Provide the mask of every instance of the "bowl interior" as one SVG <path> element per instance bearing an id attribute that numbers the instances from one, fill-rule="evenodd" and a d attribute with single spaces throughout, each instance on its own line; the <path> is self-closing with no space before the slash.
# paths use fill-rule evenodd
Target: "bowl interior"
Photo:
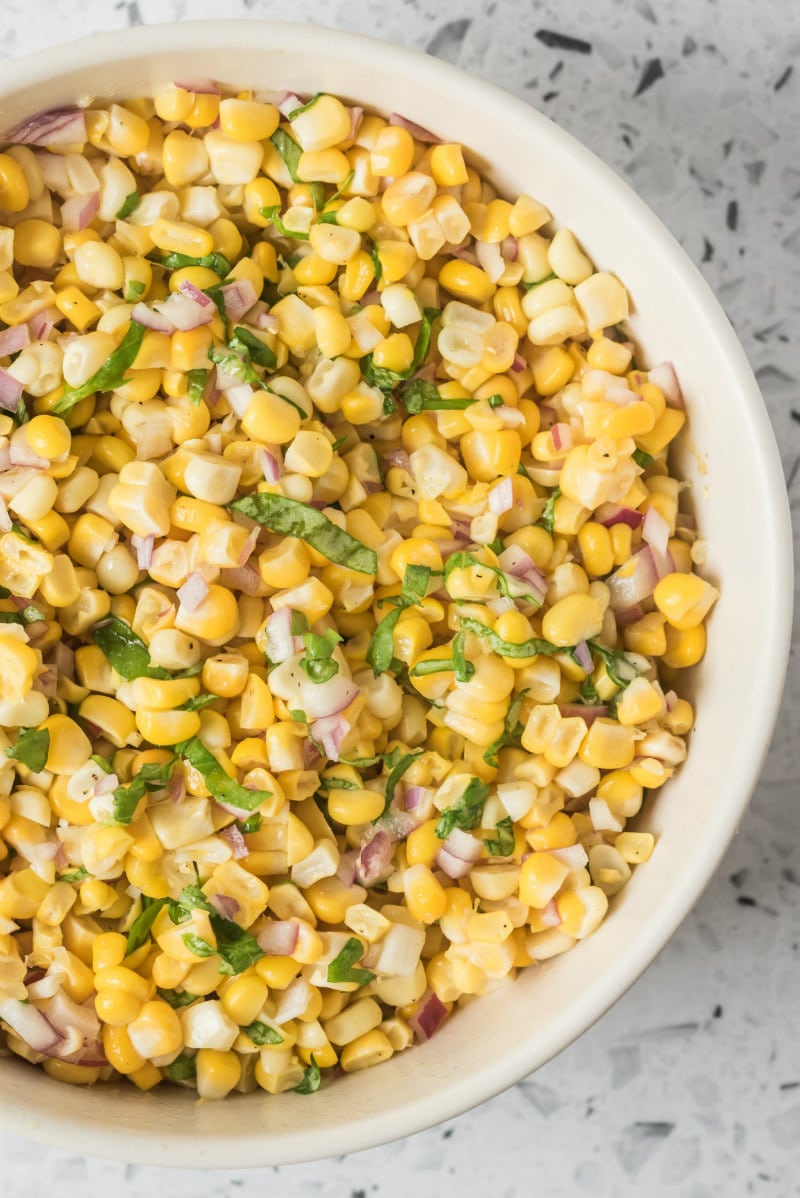
<path id="1" fill-rule="evenodd" d="M 745 358 L 721 310 L 700 276 L 660 223 L 623 183 L 587 150 L 523 103 L 435 59 L 356 36 L 311 27 L 249 22 L 204 22 L 130 30 L 86 40 L 4 68 L 0 92 L 0 130 L 33 112 L 84 98 L 150 94 L 173 78 L 210 77 L 240 87 L 331 92 L 385 112 L 400 111 L 449 140 L 461 141 L 503 194 L 532 193 L 573 229 L 598 267 L 618 273 L 636 304 L 633 326 L 648 366 L 668 357 L 674 363 L 687 398 L 691 426 L 680 453 L 681 474 L 691 482 L 701 533 L 708 541 L 707 576 L 723 587 L 710 627 L 707 657 L 692 684 L 698 714 L 688 761 L 673 782 L 647 802 L 641 825 L 657 833 L 658 851 L 614 901 L 611 915 L 594 936 L 564 957 L 534 969 L 458 1013 L 427 1046 L 398 1056 L 380 1069 L 346 1077 L 312 1097 L 252 1095 L 216 1104 L 194 1104 L 188 1094 L 166 1086 L 144 1095 L 129 1087 L 69 1091 L 15 1059 L 0 1066 L 0 1117 L 22 1133 L 77 1150 L 160 1164 L 239 1166 L 282 1163 L 351 1151 L 419 1130 L 481 1101 L 543 1063 L 598 1018 L 651 962 L 701 892 L 732 836 L 756 778 L 777 711 L 788 642 L 791 566 L 788 514 L 778 456 L 764 408 Z M 740 640 L 758 628 L 758 642 L 743 669 Z"/>

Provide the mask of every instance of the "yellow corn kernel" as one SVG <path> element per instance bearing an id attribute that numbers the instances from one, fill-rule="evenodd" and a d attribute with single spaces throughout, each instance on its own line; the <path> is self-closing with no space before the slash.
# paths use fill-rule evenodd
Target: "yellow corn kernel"
<path id="1" fill-rule="evenodd" d="M 653 599 L 671 627 L 686 633 L 699 626 L 718 597 L 719 591 L 703 579 L 693 574 L 671 573 L 660 579 L 653 592 Z"/>
<path id="2" fill-rule="evenodd" d="M 339 1064 L 345 1072 L 355 1072 L 375 1065 L 389 1059 L 393 1054 L 393 1048 L 387 1036 L 379 1028 L 375 1028 L 346 1045 L 342 1051 Z"/>
<path id="3" fill-rule="evenodd" d="M 288 956 L 273 956 L 267 955 L 256 962 L 255 969 L 257 973 L 267 984 L 270 990 L 285 990 L 297 976 L 302 967 L 301 963 Z"/>
<path id="4" fill-rule="evenodd" d="M 301 419 L 299 412 L 279 395 L 260 390 L 250 401 L 241 422 L 242 429 L 248 437 L 255 441 L 283 445 L 292 441 L 299 431 Z"/>
<path id="5" fill-rule="evenodd" d="M 89 1067 L 70 1063 L 54 1058 L 47 1058 L 42 1064 L 42 1068 L 47 1075 L 63 1083 L 78 1085 L 92 1085 L 98 1080 L 100 1073 L 100 1067 Z"/>
<path id="6" fill-rule="evenodd" d="M 666 628 L 666 650 L 663 656 L 664 664 L 674 669 L 688 668 L 698 663 L 704 657 L 706 646 L 706 632 L 704 624 L 700 623 L 696 626 L 686 630 L 676 629 L 668 624 Z"/>
<path id="7" fill-rule="evenodd" d="M 424 924 L 433 924 L 445 913 L 447 902 L 444 889 L 433 874 L 429 866 L 419 863 L 406 869 L 403 874 L 403 889 L 409 911 L 415 919 Z"/>
<path id="8" fill-rule="evenodd" d="M 691 704 L 687 700 L 677 699 L 672 707 L 668 709 L 662 721 L 669 731 L 675 735 L 684 735 L 692 729 L 694 722 L 694 711 Z"/>
<path id="9" fill-rule="evenodd" d="M 172 745 L 197 735 L 200 731 L 201 723 L 199 713 L 190 711 L 154 711 L 139 709 L 135 714 L 136 727 L 145 739 L 156 745 Z"/>
<path id="10" fill-rule="evenodd" d="M 634 652 L 651 656 L 662 656 L 667 650 L 667 637 L 664 618 L 660 612 L 652 612 L 646 614 L 638 620 L 624 628 L 623 637 L 626 648 Z"/>
<path id="11" fill-rule="evenodd" d="M 119 965 L 123 962 L 127 949 L 127 938 L 119 932 L 103 932 L 96 936 L 92 943 L 92 968 L 96 972 L 102 968 Z"/>
<path id="12" fill-rule="evenodd" d="M 569 871 L 567 866 L 549 853 L 541 852 L 534 852 L 522 863 L 519 879 L 519 895 L 522 902 L 534 909 L 542 909 L 548 904 L 560 888 Z"/>
<path id="13" fill-rule="evenodd" d="M 235 1052 L 201 1048 L 195 1056 L 197 1093 L 201 1099 L 223 1099 L 239 1084 L 242 1069 L 240 1061 Z"/>
<path id="14" fill-rule="evenodd" d="M 62 247 L 61 231 L 49 222 L 34 218 L 18 222 L 14 232 L 14 258 L 22 265 L 42 269 L 51 269 L 59 257 Z"/>
<path id="15" fill-rule="evenodd" d="M 220 999 L 226 1014 L 240 1026 L 247 1026 L 255 1020 L 262 1009 L 266 1000 L 268 991 L 266 982 L 256 974 L 247 973 L 231 979 L 220 991 Z"/>
<path id="16" fill-rule="evenodd" d="M 374 791 L 359 789 L 355 790 L 341 789 L 334 787 L 327 793 L 328 813 L 333 820 L 346 826 L 368 824 L 381 814 L 384 804 L 384 796 Z"/>
<path id="17" fill-rule="evenodd" d="M 370 150 L 369 160 L 371 173 L 379 177 L 397 178 L 407 173 L 412 167 L 415 147 L 413 138 L 408 131 L 398 126 L 386 126 L 381 129 Z"/>
<path id="18" fill-rule="evenodd" d="M 446 291 L 460 299 L 469 300 L 479 304 L 485 303 L 492 299 L 497 289 L 496 285 L 482 269 L 459 259 L 451 259 L 441 268 L 438 278 L 439 283 Z"/>
<path id="19" fill-rule="evenodd" d="M 430 169 L 437 184 L 442 187 L 460 186 L 468 182 L 469 177 L 463 156 L 463 150 L 460 144 L 446 143 L 434 145 L 430 155 Z"/>
<path id="20" fill-rule="evenodd" d="M 611 719 L 600 717 L 593 722 L 577 754 L 584 763 L 600 769 L 616 770 L 625 768 L 634 760 L 636 729 L 624 727 Z"/>
<path id="21" fill-rule="evenodd" d="M 19 162 L 6 153 L 1 153 L 0 158 L 0 210 L 14 213 L 21 212 L 27 207 L 30 200 L 30 190 L 23 170 Z"/>
<path id="22" fill-rule="evenodd" d="M 542 630 L 544 638 L 558 645 L 570 646 L 598 635 L 602 628 L 604 611 L 599 600 L 589 595 L 576 593 L 559 600 L 546 612 L 542 620 Z"/>
<path id="23" fill-rule="evenodd" d="M 214 250 L 214 236 L 207 230 L 186 222 L 174 221 L 158 218 L 150 228 L 150 236 L 155 246 L 165 252 L 185 254 L 192 257 L 204 257 Z"/>
<path id="24" fill-rule="evenodd" d="M 94 1000 L 95 1010 L 100 1020 L 105 1024 L 115 1027 L 127 1026 L 140 1012 L 142 1004 L 138 997 L 129 991 L 116 988 L 102 988 L 97 991 Z"/>
<path id="25" fill-rule="evenodd" d="M 603 577 L 612 571 L 614 564 L 614 556 L 611 536 L 608 528 L 594 521 L 590 520 L 579 529 L 577 535 L 584 568 L 589 575 L 596 577 Z"/>
<path id="26" fill-rule="evenodd" d="M 87 762 L 92 752 L 91 743 L 81 727 L 76 722 L 65 715 L 54 714 L 45 719 L 44 726 L 49 731 L 49 746 L 45 768 L 52 773 L 70 775 Z"/>

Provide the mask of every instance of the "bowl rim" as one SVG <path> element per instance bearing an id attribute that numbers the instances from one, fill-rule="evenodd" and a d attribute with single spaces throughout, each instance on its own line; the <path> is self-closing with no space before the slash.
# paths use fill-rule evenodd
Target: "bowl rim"
<path id="1" fill-rule="evenodd" d="M 765 533 L 774 546 L 772 586 L 764 588 L 765 618 L 759 656 L 770 664 L 773 678 L 784 679 L 789 650 L 793 604 L 792 533 L 789 507 L 778 450 L 768 413 L 742 346 L 709 284 L 666 226 L 619 175 L 582 142 L 526 102 L 498 86 L 420 51 L 369 36 L 315 24 L 246 19 L 172 21 L 95 34 L 4 63 L 0 103 L 18 91 L 80 69 L 92 70 L 163 48 L 172 39 L 188 54 L 214 47 L 261 43 L 267 51 L 294 50 L 353 58 L 369 56 L 372 64 L 391 73 L 404 69 L 443 91 L 465 89 L 507 120 L 529 125 L 543 141 L 558 142 L 629 215 L 638 232 L 667 261 L 702 313 L 705 334 L 717 355 L 725 356 L 737 376 L 752 435 L 754 459 L 762 464 L 761 481 L 773 521 Z M 781 704 L 781 687 L 775 687 L 751 714 L 749 766 L 735 794 L 729 796 L 725 834 L 681 881 L 666 910 L 651 924 L 651 934 L 635 952 L 609 966 L 609 972 L 592 991 L 592 1001 L 578 1001 L 560 1021 L 546 1057 L 537 1046 L 521 1044 L 519 1053 L 421 1093 L 392 1112 L 372 1111 L 352 1123 L 287 1134 L 280 1142 L 280 1163 L 293 1163 L 353 1152 L 407 1136 L 454 1117 L 501 1092 L 556 1055 L 600 1018 L 651 965 L 705 889 L 736 831 L 757 782 Z M 106 1124 L 101 1141 L 93 1141 L 84 1116 L 73 1114 L 67 1102 L 57 1119 L 40 1114 L 32 1102 L 13 1107 L 0 1099 L 0 1120 L 12 1131 L 74 1152 L 77 1146 L 97 1155 L 169 1165 L 205 1166 L 192 1135 L 165 1130 L 156 1135 L 136 1125 Z M 278 1161 L 264 1159 L 265 1129 L 243 1129 L 239 1136 L 204 1136 L 204 1148 L 213 1158 L 212 1167 L 250 1167 Z"/>

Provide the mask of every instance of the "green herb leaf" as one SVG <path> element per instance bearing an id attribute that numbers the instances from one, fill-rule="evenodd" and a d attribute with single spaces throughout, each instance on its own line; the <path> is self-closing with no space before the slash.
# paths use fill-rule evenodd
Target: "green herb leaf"
<path id="1" fill-rule="evenodd" d="M 288 120 L 291 122 L 302 113 L 306 112 L 317 103 L 321 96 L 325 94 L 324 92 L 318 92 L 306 103 L 291 111 L 288 115 Z"/>
<path id="2" fill-rule="evenodd" d="M 218 701 L 219 696 L 212 694 L 199 694 L 180 706 L 179 710 L 196 711 L 202 710 L 210 704 Z"/>
<path id="3" fill-rule="evenodd" d="M 97 371 L 85 382 L 77 387 L 65 386 L 61 397 L 51 410 L 56 414 L 61 415 L 68 412 L 83 399 L 100 392 L 110 391 L 122 385 L 126 373 L 133 363 L 139 351 L 146 327 L 132 320 L 122 342 Z"/>
<path id="4" fill-rule="evenodd" d="M 308 1094 L 316 1092 L 319 1089 L 321 1081 L 321 1074 L 320 1069 L 313 1054 L 310 1054 L 310 1065 L 305 1070 L 303 1080 L 293 1089 L 300 1094 Z"/>
<path id="5" fill-rule="evenodd" d="M 179 1009 L 191 1005 L 201 997 L 184 990 L 166 989 L 158 987 L 157 990 L 158 995 L 174 1009 Z"/>
<path id="6" fill-rule="evenodd" d="M 156 259 L 163 267 L 170 271 L 192 267 L 204 267 L 210 269 L 222 279 L 226 278 L 230 274 L 231 264 L 223 253 L 215 252 L 199 257 L 194 257 L 180 253 L 173 252 Z"/>
<path id="7" fill-rule="evenodd" d="M 5 752 L 7 757 L 18 760 L 34 773 L 38 773 L 45 768 L 50 746 L 50 733 L 47 728 L 37 729 L 22 729 L 15 744 L 7 748 Z"/>
<path id="8" fill-rule="evenodd" d="M 452 644 L 452 653 L 455 677 L 458 682 L 467 682 L 475 675 L 475 665 L 466 658 L 464 652 L 465 633 L 459 632 L 455 637 Z"/>
<path id="9" fill-rule="evenodd" d="M 298 637 L 309 631 L 310 626 L 307 616 L 302 611 L 292 610 L 290 625 L 290 632 L 293 637 Z"/>
<path id="10" fill-rule="evenodd" d="M 520 599 L 535 606 L 541 606 L 542 599 L 539 593 L 531 589 L 525 590 L 528 585 L 524 579 L 518 579 L 508 575 L 498 567 L 480 560 L 475 554 L 467 551 L 458 551 L 447 558 L 444 567 L 444 579 L 446 584 L 454 570 L 475 567 L 492 573 L 496 576 L 498 590 L 502 596 L 516 600 Z"/>
<path id="11" fill-rule="evenodd" d="M 134 304 L 139 300 L 144 293 L 146 289 L 145 283 L 139 280 L 131 279 L 125 283 L 123 290 L 123 297 L 126 303 Z"/>
<path id="12" fill-rule="evenodd" d="M 377 572 L 377 554 L 338 527 L 321 512 L 307 504 L 278 495 L 259 493 L 238 500 L 229 505 L 230 509 L 238 511 L 280 535 L 294 537 L 304 540 L 334 563 L 353 570 L 373 575 Z"/>
<path id="13" fill-rule="evenodd" d="M 309 678 L 316 683 L 321 683 L 327 681 L 338 673 L 339 667 L 338 662 L 331 657 L 336 646 L 343 639 L 335 630 L 330 629 L 323 635 L 307 632 L 303 634 L 303 638 L 306 650 L 305 656 L 300 659 L 300 666 Z"/>
<path id="14" fill-rule="evenodd" d="M 383 270 L 378 251 L 377 244 L 370 238 L 371 249 L 370 254 L 373 265 L 376 286 L 380 282 L 383 276 Z"/>
<path id="15" fill-rule="evenodd" d="M 393 765 L 386 783 L 384 808 L 382 814 L 389 810 L 394 797 L 395 789 L 401 778 L 411 765 L 415 761 L 424 753 L 425 749 L 420 749 L 407 754 L 403 755 Z"/>
<path id="16" fill-rule="evenodd" d="M 217 941 L 217 951 L 222 959 L 220 974 L 235 975 L 243 972 L 265 955 L 254 936 L 239 925 L 216 914 L 212 914 L 209 919 Z"/>
<path id="17" fill-rule="evenodd" d="M 217 955 L 217 950 L 204 938 L 192 933 L 184 933 L 181 938 L 186 947 L 195 955 L 202 958 L 207 958 Z"/>
<path id="18" fill-rule="evenodd" d="M 415 415 L 425 411 L 452 410 L 465 410 L 479 401 L 469 398 L 444 399 L 437 388 L 433 383 L 418 379 L 411 382 L 403 393 L 402 399 L 407 412 L 411 415 Z"/>
<path id="19" fill-rule="evenodd" d="M 474 777 L 453 805 L 443 810 L 437 823 L 435 831 L 436 837 L 444 841 L 455 827 L 468 831 L 476 827 L 480 820 L 489 792 L 488 784 Z"/>
<path id="20" fill-rule="evenodd" d="M 139 205 L 141 198 L 138 190 L 134 190 L 132 193 L 128 194 L 119 210 L 116 214 L 116 219 L 124 221 Z"/>
<path id="21" fill-rule="evenodd" d="M 425 597 L 431 573 L 430 567 L 411 565 L 405 568 L 401 593 L 379 601 L 379 605 L 390 604 L 394 609 L 379 622 L 371 638 L 365 658 L 371 666 L 376 677 L 391 668 L 394 658 L 393 633 L 403 610 L 416 605 Z"/>
<path id="22" fill-rule="evenodd" d="M 273 371 L 277 368 L 277 359 L 271 348 L 256 335 L 242 326 L 235 326 L 232 338 L 229 343 L 231 349 L 241 350 L 249 354 L 251 360 L 261 366 Z"/>
<path id="23" fill-rule="evenodd" d="M 362 958 L 365 952 L 365 947 L 357 937 L 349 937 L 339 954 L 329 963 L 327 970 L 327 981 L 334 983 L 356 983 L 360 986 L 368 984 L 376 975 L 368 970 L 353 968 L 356 962 Z"/>
<path id="24" fill-rule="evenodd" d="M 126 957 L 130 955 L 143 945 L 148 939 L 152 927 L 159 913 L 167 904 L 170 900 L 166 898 L 152 899 L 142 896 L 142 910 L 129 929 L 127 938 Z"/>
<path id="25" fill-rule="evenodd" d="M 280 210 L 278 206 L 262 206 L 259 210 L 260 214 L 264 219 L 269 221 L 278 233 L 282 236 L 288 239 L 309 241 L 309 234 L 305 232 L 290 230 L 283 222 L 280 216 Z"/>
<path id="26" fill-rule="evenodd" d="M 538 523 L 544 527 L 549 533 L 553 534 L 554 520 L 554 508 L 556 500 L 562 495 L 561 487 L 556 487 L 550 495 L 546 503 Z"/>
<path id="27" fill-rule="evenodd" d="M 261 389 L 266 389 L 265 380 L 259 375 L 246 352 L 228 347 L 221 347 L 212 343 L 209 347 L 207 356 L 214 364 L 219 366 L 224 372 Z"/>
<path id="28" fill-rule="evenodd" d="M 295 722 L 306 724 L 308 723 L 308 718 L 305 712 L 300 709 L 289 709 L 290 718 Z"/>
<path id="29" fill-rule="evenodd" d="M 613 683 L 622 691 L 638 676 L 638 672 L 627 656 L 624 651 L 607 646 L 596 640 L 589 640 L 587 644 L 591 652 L 598 654 L 602 659 L 605 665 L 606 672 Z"/>
<path id="30" fill-rule="evenodd" d="M 245 820 L 236 821 L 236 825 L 243 835 L 251 834 L 259 831 L 262 825 L 262 817 L 260 813 L 256 812 L 251 815 Z"/>
<path id="31" fill-rule="evenodd" d="M 640 449 L 636 449 L 631 456 L 633 461 L 643 469 L 646 469 L 654 460 L 654 456 Z"/>
<path id="32" fill-rule="evenodd" d="M 404 371 L 400 372 L 381 367 L 376 367 L 373 362 L 373 354 L 368 354 L 361 361 L 363 377 L 368 384 L 377 388 L 390 398 L 393 390 L 398 384 L 411 378 L 427 358 L 430 345 L 432 322 L 439 313 L 438 309 L 425 309 L 421 314 L 421 326 L 414 349 L 413 359 L 409 367 Z"/>
<path id="33" fill-rule="evenodd" d="M 350 779 L 335 777 L 321 776 L 318 789 L 325 792 L 332 790 L 345 790 L 354 791 L 362 788 Z"/>
<path id="34" fill-rule="evenodd" d="M 24 396 L 20 398 L 15 414 L 15 418 L 20 425 L 27 423 L 30 418 Z"/>
<path id="35" fill-rule="evenodd" d="M 487 838 L 484 843 L 490 855 L 507 857 L 513 854 L 515 843 L 514 827 L 511 817 L 507 816 L 498 823 L 495 830 L 497 834 L 497 838 Z"/>
<path id="36" fill-rule="evenodd" d="M 253 790 L 244 787 L 226 773 L 218 761 L 198 737 L 194 737 L 176 747 L 176 752 L 187 760 L 200 772 L 209 791 L 214 798 L 238 809 L 250 812 L 256 809 L 273 796 L 271 791 Z"/>
<path id="37" fill-rule="evenodd" d="M 520 643 L 516 643 L 505 641 L 486 625 L 471 617 L 462 616 L 460 620 L 463 629 L 481 637 L 486 640 L 493 652 L 499 655 L 514 658 L 532 657 L 538 655 L 554 655 L 571 652 L 570 648 L 556 645 L 548 641 L 537 638 L 532 638 Z"/>
<path id="38" fill-rule="evenodd" d="M 523 288 L 528 291 L 556 278 L 555 272 L 551 272 L 540 279 L 533 282 L 522 282 Z"/>
<path id="39" fill-rule="evenodd" d="M 38 622 L 44 621 L 46 617 L 39 609 L 32 605 L 28 605 L 22 609 L 17 611 L 6 611 L 0 612 L 0 623 L 14 623 L 22 625 L 27 625 Z"/>
<path id="40" fill-rule="evenodd" d="M 94 754 L 89 758 L 102 769 L 107 774 L 114 772 L 112 763 L 108 758 L 98 754 Z"/>
<path id="41" fill-rule="evenodd" d="M 248 1025 L 241 1027 L 241 1031 L 245 1034 L 258 1046 L 283 1044 L 284 1038 L 273 1028 L 261 1021 L 257 1020 Z"/>
<path id="42" fill-rule="evenodd" d="M 504 718 L 504 729 L 500 736 L 485 749 L 483 756 L 484 761 L 493 768 L 498 768 L 498 760 L 497 755 L 500 749 L 508 746 L 519 747 L 521 743 L 522 726 L 519 721 L 519 716 L 523 701 L 528 688 L 518 693 L 512 701 Z"/>
<path id="43" fill-rule="evenodd" d="M 57 879 L 60 881 L 70 883 L 79 883 L 91 877 L 88 870 L 82 866 L 77 869 L 69 872 L 60 874 Z"/>
<path id="44" fill-rule="evenodd" d="M 191 403 L 199 405 L 203 398 L 207 384 L 209 374 L 209 370 L 199 368 L 188 371 L 187 378 L 187 394 Z"/>
<path id="45" fill-rule="evenodd" d="M 336 210 L 329 210 L 321 213 L 318 217 L 316 223 L 338 225 L 337 213 Z"/>
<path id="46" fill-rule="evenodd" d="M 115 670 L 128 682 L 140 677 L 166 679 L 172 677 L 167 670 L 152 666 L 149 652 L 146 645 L 130 626 L 118 617 L 112 615 L 92 632 L 94 642 L 101 650 Z"/>
<path id="47" fill-rule="evenodd" d="M 348 439 L 348 434 L 345 434 L 334 441 L 331 447 L 334 453 L 338 451 L 346 442 Z"/>
<path id="48" fill-rule="evenodd" d="M 299 161 L 302 152 L 300 147 L 294 139 L 283 129 L 279 128 L 273 134 L 270 139 L 282 159 L 293 182 L 297 183 L 301 182 L 297 173 Z"/>
<path id="49" fill-rule="evenodd" d="M 113 793 L 113 817 L 116 823 L 127 825 L 131 823 L 138 804 L 146 793 L 162 789 L 168 784 L 177 762 L 177 757 L 165 763 L 146 762 L 128 785 L 117 787 Z"/>
<path id="50" fill-rule="evenodd" d="M 316 212 L 320 213 L 325 206 L 325 188 L 323 183 L 316 181 L 309 184 L 309 189 L 314 207 Z"/>
<path id="51" fill-rule="evenodd" d="M 181 1052 L 169 1065 L 165 1067 L 165 1072 L 170 1080 L 176 1083 L 191 1081 L 195 1080 L 196 1076 L 196 1063 L 195 1056 L 185 1052 Z"/>

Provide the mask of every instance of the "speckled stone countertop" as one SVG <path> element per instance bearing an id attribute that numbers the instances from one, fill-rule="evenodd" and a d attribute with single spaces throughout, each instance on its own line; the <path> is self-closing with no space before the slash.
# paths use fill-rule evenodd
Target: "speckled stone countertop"
<path id="1" fill-rule="evenodd" d="M 410 1139 L 340 1160 L 248 1172 L 161 1171 L 54 1153 L 0 1133 L 3 1198 L 83 1198 L 100 1193 L 118 1198 L 247 1198 L 280 1192 L 283 1198 L 386 1198 L 542 1194 L 555 1198 L 644 1194 L 645 1198 L 789 1198 L 800 1193 L 800 736 L 800 678 L 796 638 L 780 723 L 757 793 L 728 856 L 693 913 L 652 968 L 599 1024 L 538 1073 L 473 1112 Z M 528 0 L 261 0 L 4 0 L 0 58 L 14 57 L 91 32 L 166 20 L 225 16 L 317 21 L 418 47 L 505 86 L 570 130 L 627 178 L 677 236 L 720 297 L 749 355 L 775 424 L 794 512 L 800 511 L 800 55 L 800 6 L 789 0 L 572 0 L 569 4 Z"/>

